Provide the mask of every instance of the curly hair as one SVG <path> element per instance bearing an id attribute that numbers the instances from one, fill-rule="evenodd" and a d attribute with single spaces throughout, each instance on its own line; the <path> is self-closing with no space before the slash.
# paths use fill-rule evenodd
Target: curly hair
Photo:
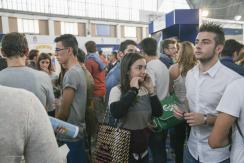
<path id="1" fill-rule="evenodd" d="M 50 63 L 48 67 L 49 72 L 50 74 L 52 70 L 51 59 L 50 55 L 47 53 L 41 53 L 38 58 L 37 63 L 37 69 L 40 70 L 41 70 L 40 63 L 41 60 L 48 59 Z"/>
<path id="2" fill-rule="evenodd" d="M 177 60 L 177 62 L 179 66 L 181 71 L 181 75 L 183 76 L 187 75 L 185 74 L 196 65 L 197 61 L 194 54 L 194 46 L 191 42 L 187 41 L 183 41 L 185 42 L 180 43 L 180 49 L 178 54 L 179 56 Z"/>
<path id="3" fill-rule="evenodd" d="M 2 40 L 2 50 L 7 58 L 9 58 L 17 56 L 23 57 L 28 50 L 28 45 L 27 40 L 24 34 L 19 33 L 15 32 L 13 32 L 5 35 Z"/>

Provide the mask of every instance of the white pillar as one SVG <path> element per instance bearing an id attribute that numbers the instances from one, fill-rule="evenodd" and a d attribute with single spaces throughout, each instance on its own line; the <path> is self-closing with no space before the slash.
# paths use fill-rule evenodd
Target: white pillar
<path id="1" fill-rule="evenodd" d="M 86 25 L 85 29 L 86 28 L 85 30 L 86 34 L 85 32 L 85 37 L 91 37 L 91 25 L 90 21 L 87 21 Z"/>
<path id="2" fill-rule="evenodd" d="M 145 31 L 148 29 L 146 27 L 142 27 L 142 39 L 148 37 L 147 34 L 149 32 Z"/>
<path id="3" fill-rule="evenodd" d="M 9 21 L 7 16 L 1 16 L 2 22 L 2 29 L 4 34 L 5 34 L 9 33 Z"/>
<path id="4" fill-rule="evenodd" d="M 55 28 L 54 25 L 54 21 L 49 19 L 48 22 L 49 35 L 52 36 L 56 35 L 55 34 L 54 29 Z"/>

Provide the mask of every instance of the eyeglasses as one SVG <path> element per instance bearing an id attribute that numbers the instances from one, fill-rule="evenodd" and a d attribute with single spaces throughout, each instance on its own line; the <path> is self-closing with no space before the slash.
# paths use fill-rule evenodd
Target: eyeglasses
<path id="1" fill-rule="evenodd" d="M 63 50 L 66 50 L 68 48 L 62 48 L 64 49 L 58 48 L 56 48 L 55 51 L 56 53 Z"/>

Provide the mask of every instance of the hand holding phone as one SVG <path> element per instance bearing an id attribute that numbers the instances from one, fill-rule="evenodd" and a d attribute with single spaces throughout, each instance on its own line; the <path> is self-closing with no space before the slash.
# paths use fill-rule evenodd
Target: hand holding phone
<path id="1" fill-rule="evenodd" d="M 142 84 L 148 91 L 149 94 L 154 94 L 155 92 L 154 86 L 151 78 L 148 74 L 146 74 L 144 80 Z"/>
<path id="2" fill-rule="evenodd" d="M 130 82 L 130 86 L 131 88 L 134 87 L 138 89 L 139 89 L 140 85 L 139 84 L 139 80 L 142 78 L 138 77 L 133 77 Z"/>

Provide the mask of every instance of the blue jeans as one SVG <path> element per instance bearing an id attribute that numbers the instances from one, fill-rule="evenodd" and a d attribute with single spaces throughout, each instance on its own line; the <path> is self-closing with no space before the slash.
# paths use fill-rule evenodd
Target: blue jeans
<path id="1" fill-rule="evenodd" d="M 82 139 L 79 140 L 75 142 L 69 142 L 61 141 L 62 144 L 66 144 L 70 150 L 67 156 L 67 163 L 87 163 L 87 158 L 85 150 L 85 141 Z"/>
<path id="2" fill-rule="evenodd" d="M 185 148 L 184 157 L 184 163 L 202 163 L 200 161 L 195 159 L 190 153 L 188 147 Z M 230 163 L 230 159 L 225 160 L 218 163 Z"/>
<path id="3" fill-rule="evenodd" d="M 167 163 L 167 162 L 166 141 L 168 132 L 168 130 L 164 130 L 161 132 L 157 133 L 153 132 L 151 135 L 149 145 L 152 155 L 153 163 Z M 173 147 L 176 156 L 175 159 L 175 163 L 182 163 L 183 161 L 183 154 L 184 144 L 186 136 L 186 124 L 184 123 L 180 123 L 173 128 L 169 129 L 170 133 L 170 144 L 172 149 Z"/>

